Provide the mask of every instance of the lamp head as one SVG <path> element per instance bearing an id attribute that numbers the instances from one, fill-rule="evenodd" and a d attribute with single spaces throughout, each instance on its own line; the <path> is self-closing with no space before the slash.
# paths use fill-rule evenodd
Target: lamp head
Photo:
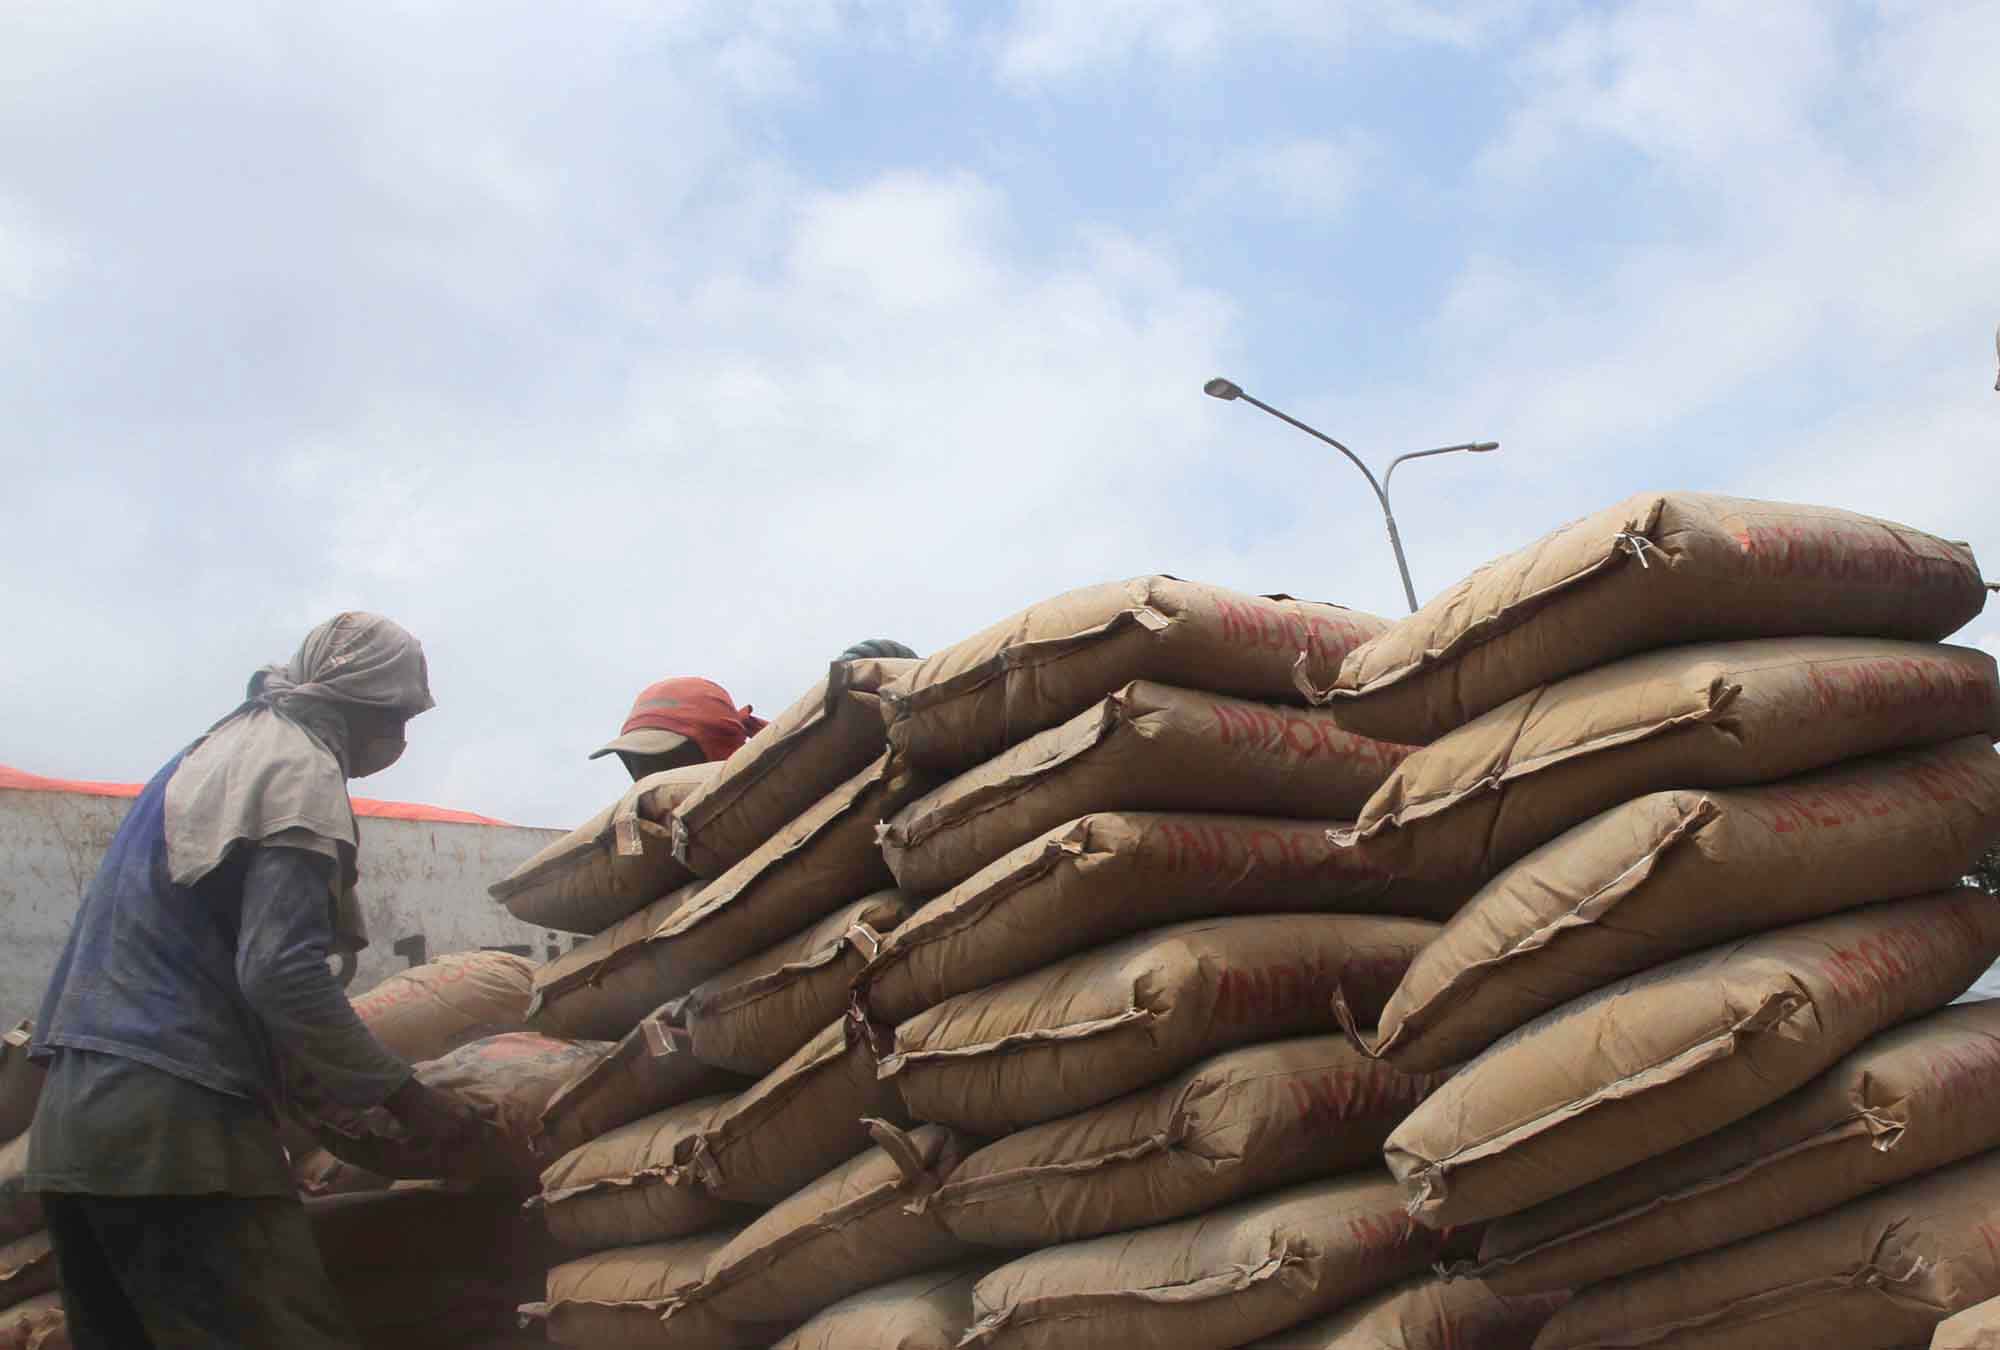
<path id="1" fill-rule="evenodd" d="M 1209 380 L 1203 387 L 1203 392 L 1209 396 L 1226 401 L 1237 400 L 1243 392 L 1239 385 L 1220 376 Z"/>
<path id="2" fill-rule="evenodd" d="M 1473 453 L 1483 453 L 1496 451 L 1500 448 L 1498 442 L 1488 441 L 1468 445 L 1467 450 Z"/>

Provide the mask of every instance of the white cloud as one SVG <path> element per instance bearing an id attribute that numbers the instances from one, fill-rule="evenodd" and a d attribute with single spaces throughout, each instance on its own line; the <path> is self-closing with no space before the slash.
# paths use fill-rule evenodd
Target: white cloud
<path id="1" fill-rule="evenodd" d="M 1451 403 L 1501 425 L 1538 455 L 1574 465 L 1668 436 L 1670 427 L 1740 402 L 1754 412 L 1762 391 L 1814 362 L 1824 389 L 1804 417 L 1887 396 L 1884 380 L 1935 342 L 1953 341 L 1990 323 L 1990 299 L 1968 280 L 1991 272 L 1992 247 L 1983 186 L 2000 174 L 1995 95 L 1972 73 L 2000 59 L 2000 5 L 1899 9 L 1866 58 L 1866 79 L 1838 58 L 1833 16 L 1819 6 L 1646 6 L 1582 13 L 1516 63 L 1521 94 L 1486 161 L 1487 181 L 1466 190 L 1497 200 L 1559 188 L 1591 208 L 1569 220 L 1580 259 L 1570 264 L 1545 239 L 1475 252 L 1447 295 L 1436 329 L 1438 360 L 1468 374 Z M 1577 175 L 1604 173 L 1607 143 L 1636 156 L 1594 201 Z M 1623 190 L 1679 213 L 1633 232 Z M 1745 476 L 1780 444 L 1747 443 L 1735 455 Z M 1903 437 L 1905 452 L 1931 462 L 1940 451 Z M 1598 247 L 1598 234 L 1639 236 L 1615 250 Z M 1923 421 L 1912 388 L 1903 424 Z M 1814 495 L 1807 479 L 1791 495 Z"/>
<path id="2" fill-rule="evenodd" d="M 806 203 L 788 253 L 792 276 L 802 287 L 896 312 L 956 306 L 994 287 L 993 236 L 1001 205 L 994 191 L 967 174 L 953 174 L 942 180 L 913 173 L 891 173 L 854 192 L 820 194 Z"/>
<path id="3" fill-rule="evenodd" d="M 1813 98 L 1837 71 L 1829 9 L 1803 0 L 1775 0 L 1747 7 L 1720 0 L 1699 0 L 1687 5 L 1642 4 L 1586 8 L 1516 66 L 1515 79 L 1526 97 L 1507 131 L 1488 151 L 1489 166 L 1518 181 L 1549 168 L 1554 157 L 1583 137 L 1609 137 L 1652 155 L 1671 168 L 1695 172 L 1721 162 L 1773 156 L 1779 169 L 1812 147 Z"/>
<path id="4" fill-rule="evenodd" d="M 1234 316 L 1150 242 L 1102 225 L 1079 228 L 1038 258 L 1021 242 L 1016 203 L 976 173 L 887 169 L 833 191 L 760 154 L 731 108 L 742 74 L 689 55 L 709 31 L 693 12 L 646 35 L 685 57 L 636 81 L 616 69 L 633 31 L 579 33 L 550 55 L 556 20 L 484 36 L 482 54 L 410 86 L 334 35 L 291 102 L 249 118 L 262 93 L 215 73 L 203 83 L 245 159 L 289 143 L 314 165 L 306 200 L 267 200 L 254 184 L 224 184 L 185 221 L 236 220 L 235 228 L 118 260 L 134 290 L 56 296 L 94 336 L 114 329 L 93 304 L 139 314 L 130 364 L 73 356 L 52 392 L 115 419 L 64 427 L 64 450 L 104 466 L 92 477 L 34 475 L 39 517 L 17 541 L 40 594 L 9 613 L 20 637 L 0 659 L 0 687 L 39 716 L 12 729 L 4 757 L 41 771 L 137 778 L 234 701 L 251 666 L 286 654 L 305 626 L 338 607 L 374 608 L 406 622 L 428 645 L 440 706 L 413 729 L 412 753 L 368 790 L 462 805 L 530 823 L 571 824 L 616 790 L 617 770 L 582 757 L 614 729 L 638 686 L 673 671 L 708 673 L 768 713 L 800 693 L 849 641 L 883 634 L 933 648 L 1049 592 L 1167 565 L 1190 516 L 1219 520 L 1224 504 L 1186 491 L 1206 434 L 1189 410 Z M 164 92 L 97 134 L 106 174 L 195 169 L 210 151 L 158 138 L 188 95 Z M 65 209 L 92 249 L 125 245 L 131 233 L 102 201 L 67 196 L 60 174 L 82 146 L 58 142 L 20 169 L 25 191 Z M 187 425 L 214 396 L 162 418 L 131 392 L 91 405 L 82 381 L 157 381 L 174 404 L 234 362 L 255 368 L 214 429 Z M 560 89 L 526 78 L 547 60 L 564 69 Z M 80 652 L 140 655 L 78 669 Z M 176 307 L 196 283 L 210 288 L 199 311 Z M 8 434 L 10 461 L 33 430 Z"/>
<path id="5" fill-rule="evenodd" d="M 1521 7 L 1517 0 L 1473 0 L 1449 6 L 1402 0 L 1335 6 L 1314 0 L 1021 0 L 1000 36 L 996 59 L 1001 78 L 1020 87 L 1059 83 L 1144 62 L 1161 62 L 1174 69 L 1191 70 L 1212 66 L 1228 55 L 1280 45 L 1320 52 L 1338 51 L 1358 29 L 1369 28 L 1396 39 L 1454 46 L 1472 45 L 1491 29 L 1510 21 Z"/>
<path id="6" fill-rule="evenodd" d="M 201 11 L 127 8 L 117 23 L 44 7 L 0 49 L 0 293 L 14 298 L 0 324 L 0 457 L 15 474 L 0 692 L 15 709 L 0 759 L 72 776 L 141 776 L 233 702 L 250 666 L 284 654 L 321 611 L 358 604 L 404 619 L 429 645 L 441 703 L 373 793 L 431 799 L 540 824 L 570 824 L 616 790 L 617 770 L 585 761 L 644 682 L 675 671 L 710 673 L 768 713 L 809 684 L 828 655 L 864 635 L 936 647 L 1056 590 L 1153 569 L 1395 610 L 1401 595 L 1372 499 L 1352 468 L 1254 410 L 1199 398 L 1204 377 L 1240 374 L 1259 319 L 1204 289 L 1173 242 L 1029 201 L 1005 173 L 856 156 L 835 177 L 788 158 L 766 99 L 797 107 L 827 75 L 823 46 L 953 43 L 950 14 L 830 1 L 780 5 L 468 10 Z M 1339 394 L 1272 395 L 1367 454 L 1493 436 L 1502 455 L 1428 460 L 1397 476 L 1397 508 L 1421 593 L 1570 516 L 1647 485 L 1728 488 L 1856 505 L 1978 540 L 2000 481 L 1992 451 L 1990 184 L 2000 180 L 1988 70 L 2000 67 L 2000 22 L 1992 5 L 1891 10 L 1862 58 L 1791 7 L 1733 24 L 1714 8 L 1572 11 L 1523 58 L 1483 175 L 1443 256 L 1462 259 L 1405 374 Z M 1027 85 L 1105 74 L 1142 59 L 1195 69 L 1283 41 L 1340 45 L 1349 28 L 1318 5 L 1107 4 L 1023 4 L 996 38 L 1004 76 Z M 1245 127 L 1244 212 L 1326 218 L 1393 160 L 1346 133 L 1300 142 Z M 1686 217 L 1621 236 L 1629 204 L 1564 176 L 1610 146 Z M 1514 17 L 1377 6 L 1352 19 L 1416 42 L 1487 42 Z M 1588 209 L 1554 235 L 1505 208 L 1534 201 L 1528 164 Z M 1824 395 L 1778 412 L 1769 403 L 1810 374 Z"/>
<path id="7" fill-rule="evenodd" d="M 1373 138 L 1358 131 L 1337 136 L 1300 138 L 1244 147 L 1206 180 L 1200 198 L 1210 204 L 1226 201 L 1235 213 L 1255 216 L 1267 210 L 1281 216 L 1323 222 L 1342 216 L 1359 190 L 1378 153 Z"/>

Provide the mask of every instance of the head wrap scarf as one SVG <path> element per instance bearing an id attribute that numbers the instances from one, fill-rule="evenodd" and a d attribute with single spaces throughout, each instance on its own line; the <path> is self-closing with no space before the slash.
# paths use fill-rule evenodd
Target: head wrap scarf
<path id="1" fill-rule="evenodd" d="M 849 661 L 872 658 L 911 659 L 919 655 L 907 645 L 891 639 L 877 638 L 859 642 L 845 649 L 836 660 Z"/>
<path id="2" fill-rule="evenodd" d="M 245 701 L 190 747 L 165 789 L 165 828 L 170 876 L 175 885 L 191 886 L 219 866 L 239 843 L 280 842 L 333 857 L 340 866 L 336 887 L 351 901 L 357 833 L 346 784 L 349 751 L 343 705 L 415 715 L 433 706 L 421 643 L 400 626 L 378 615 L 348 611 L 312 629 L 288 664 L 266 666 L 250 676 Z M 365 944 L 356 909 L 337 923 L 351 946 Z"/>

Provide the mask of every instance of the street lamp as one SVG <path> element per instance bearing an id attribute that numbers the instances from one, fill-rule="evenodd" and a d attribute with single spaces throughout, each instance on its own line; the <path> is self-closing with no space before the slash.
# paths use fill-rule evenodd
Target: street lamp
<path id="1" fill-rule="evenodd" d="M 1204 384 L 1204 394 L 1225 401 L 1242 400 L 1334 447 L 1349 459 L 1364 475 L 1380 503 L 1410 610 L 1414 614 L 1418 605 L 1400 537 L 1388 496 L 1388 486 L 1396 467 L 1407 460 L 1458 452 L 1483 453 L 1497 450 L 1500 443 L 1492 441 L 1459 444 L 1402 454 L 1393 459 L 1380 482 L 1356 454 L 1337 440 L 1246 393 L 1240 386 L 1225 378 L 1217 377 Z"/>

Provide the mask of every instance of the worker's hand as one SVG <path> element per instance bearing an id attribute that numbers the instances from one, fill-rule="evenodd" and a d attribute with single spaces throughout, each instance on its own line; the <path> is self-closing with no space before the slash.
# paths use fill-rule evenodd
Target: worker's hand
<path id="1" fill-rule="evenodd" d="M 498 1126 L 476 1106 L 455 1094 L 427 1086 L 412 1075 L 383 1104 L 413 1137 L 432 1143 L 443 1151 L 487 1142 L 498 1133 Z"/>

